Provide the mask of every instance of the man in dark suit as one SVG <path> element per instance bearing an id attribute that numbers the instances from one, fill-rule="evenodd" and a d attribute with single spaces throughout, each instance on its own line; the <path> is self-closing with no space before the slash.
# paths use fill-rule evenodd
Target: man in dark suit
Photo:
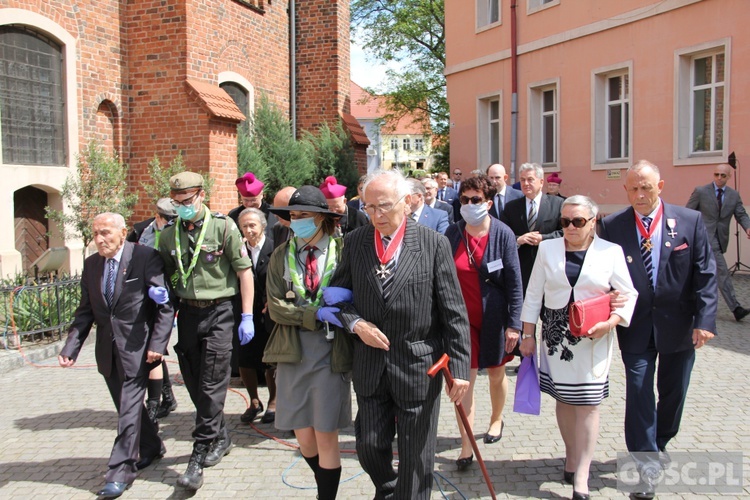
<path id="1" fill-rule="evenodd" d="M 635 498 L 653 498 L 655 485 L 660 476 L 659 451 L 667 461 L 666 445 L 678 432 L 696 351 L 713 337 L 716 330 L 716 316 L 718 297 L 715 262 L 700 212 L 664 203 L 659 197 L 664 185 L 656 166 L 642 159 L 629 168 L 626 176 L 625 187 L 631 207 L 604 218 L 601 225 L 601 237 L 620 245 L 623 249 L 633 283 L 639 294 L 629 328 L 618 327 L 618 338 L 626 373 L 626 397 L 625 436 L 627 447 L 640 467 L 641 483 Z M 657 387 L 658 405 L 653 390 L 658 357 Z"/>
<path id="2" fill-rule="evenodd" d="M 376 498 L 429 499 L 432 485 L 441 382 L 440 378 L 431 379 L 426 372 L 445 352 L 450 356 L 450 368 L 457 381 L 448 395 L 453 402 L 461 400 L 469 386 L 469 325 L 448 241 L 445 237 L 406 218 L 405 208 L 411 204 L 410 186 L 398 171 L 376 171 L 365 186 L 367 208 L 373 224 L 356 230 L 346 237 L 342 258 L 330 285 L 353 290 L 353 303 L 342 305 L 340 317 L 344 325 L 359 337 L 354 349 L 353 380 L 359 409 L 355 424 L 356 445 L 360 462 L 376 487 Z M 398 474 L 392 467 L 393 454 L 392 440 L 398 434 Z"/>
<path id="3" fill-rule="evenodd" d="M 444 172 L 437 173 L 436 181 L 438 185 L 437 199 L 445 202 L 453 206 L 455 212 L 455 206 L 454 202 L 458 199 L 458 195 L 457 191 L 453 188 L 448 186 L 448 174 Z"/>
<path id="4" fill-rule="evenodd" d="M 424 185 L 418 179 L 408 179 L 411 189 L 410 218 L 415 221 L 440 233 L 444 234 L 449 225 L 448 220 L 447 212 L 441 210 L 433 209 L 425 204 L 425 197 L 426 191 Z"/>
<path id="5" fill-rule="evenodd" d="M 109 461 L 105 487 L 96 494 L 106 498 L 118 498 L 135 479 L 136 471 L 149 465 L 156 459 L 164 455 L 165 450 L 155 425 L 148 417 L 143 403 L 150 369 L 158 365 L 167 346 L 175 313 L 169 301 L 164 279 L 164 265 L 158 253 L 152 248 L 126 242 L 127 229 L 123 218 L 120 214 L 104 213 L 94 217 L 92 231 L 98 253 L 87 258 L 84 264 L 81 282 L 81 300 L 68 334 L 67 340 L 57 359 L 62 367 L 73 367 L 93 324 L 97 324 L 95 353 L 98 370 L 104 377 L 118 412 L 118 432 Z"/>
<path id="6" fill-rule="evenodd" d="M 450 225 L 454 222 L 454 210 L 452 206 L 436 198 L 437 190 L 437 182 L 433 179 L 429 177 L 426 177 L 420 180 L 425 188 L 424 203 L 431 208 L 445 211 L 448 215 L 448 221 Z"/>
<path id="7" fill-rule="evenodd" d="M 524 197 L 522 192 L 507 185 L 508 177 L 505 168 L 502 164 L 494 164 L 487 168 L 487 175 L 495 185 L 497 192 L 493 199 L 493 203 L 489 212 L 491 216 L 499 219 L 502 212 L 507 203 L 515 199 L 519 199 Z"/>
<path id="8" fill-rule="evenodd" d="M 453 186 L 454 190 L 458 193 L 460 193 L 460 189 L 462 178 L 462 171 L 458 169 L 453 169 Z"/>
<path id="9" fill-rule="evenodd" d="M 750 219 L 744 207 L 739 193 L 726 185 L 732 174 L 731 166 L 727 164 L 720 164 L 715 167 L 713 175 L 715 182 L 695 188 L 688 201 L 687 207 L 701 212 L 715 259 L 717 268 L 717 278 L 719 289 L 727 305 L 734 315 L 736 321 L 740 321 L 750 313 L 750 309 L 743 308 L 737 299 L 724 255 L 727 249 L 729 238 L 730 223 L 733 215 L 750 239 Z"/>
<path id="10" fill-rule="evenodd" d="M 357 189 L 357 195 L 354 199 L 347 201 L 347 206 L 351 207 L 352 209 L 361 211 L 367 218 L 368 216 L 364 209 L 363 189 L 364 183 L 367 177 L 367 174 L 361 176 L 358 180 Z"/>
<path id="11" fill-rule="evenodd" d="M 538 250 L 538 246 L 541 241 L 562 236 L 562 228 L 560 222 L 560 214 L 563 200 L 558 197 L 552 197 L 542 193 L 543 177 L 544 173 L 542 167 L 535 163 L 523 163 L 519 170 L 519 176 L 524 197 L 506 203 L 503 211 L 500 215 L 500 220 L 509 226 L 517 237 L 519 258 L 522 274 L 522 280 L 524 296 Z"/>

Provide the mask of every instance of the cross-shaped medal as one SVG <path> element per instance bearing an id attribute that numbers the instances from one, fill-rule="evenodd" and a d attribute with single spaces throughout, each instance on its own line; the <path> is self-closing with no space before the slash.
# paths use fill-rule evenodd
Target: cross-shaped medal
<path id="1" fill-rule="evenodd" d="M 642 248 L 650 252 L 652 250 L 653 246 L 652 242 L 651 242 L 650 238 L 647 238 L 643 240 L 642 244 Z"/>
<path id="2" fill-rule="evenodd" d="M 670 231 L 669 233 L 668 231 L 668 235 L 672 238 L 674 238 L 677 234 L 673 227 Z"/>
<path id="3" fill-rule="evenodd" d="M 383 280 L 391 274 L 391 270 L 386 268 L 386 264 L 381 264 L 379 269 L 376 272 L 379 278 L 379 279 Z"/>

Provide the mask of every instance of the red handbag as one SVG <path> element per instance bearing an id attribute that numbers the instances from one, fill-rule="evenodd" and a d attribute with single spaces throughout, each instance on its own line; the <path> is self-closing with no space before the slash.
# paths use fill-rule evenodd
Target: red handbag
<path id="1" fill-rule="evenodd" d="M 610 298 L 609 294 L 605 294 L 597 297 L 573 302 L 569 307 L 569 321 L 570 331 L 572 335 L 577 337 L 586 336 L 588 331 L 599 322 L 608 320 L 610 316 Z"/>

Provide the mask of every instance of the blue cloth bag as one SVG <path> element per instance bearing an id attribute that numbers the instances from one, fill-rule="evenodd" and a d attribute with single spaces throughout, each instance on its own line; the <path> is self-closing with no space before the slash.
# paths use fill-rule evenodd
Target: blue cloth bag
<path id="1" fill-rule="evenodd" d="M 528 357 L 523 358 L 518 372 L 515 391 L 513 412 L 534 415 L 540 415 L 541 395 L 538 371 L 535 356 L 533 355 Z"/>

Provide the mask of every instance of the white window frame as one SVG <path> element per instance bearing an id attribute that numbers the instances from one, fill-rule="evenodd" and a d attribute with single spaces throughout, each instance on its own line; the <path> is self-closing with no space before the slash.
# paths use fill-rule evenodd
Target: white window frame
<path id="1" fill-rule="evenodd" d="M 530 15 L 560 4 L 561 0 L 527 0 L 527 15 Z"/>
<path id="2" fill-rule="evenodd" d="M 397 138 L 391 138 L 390 141 L 390 149 L 395 151 L 399 149 L 399 142 Z"/>
<path id="3" fill-rule="evenodd" d="M 559 172 L 560 158 L 560 82 L 558 78 L 531 83 L 528 88 L 529 119 L 528 124 L 527 157 L 530 162 L 539 163 L 547 171 Z M 544 131 L 543 123 L 545 116 L 551 116 L 554 124 L 553 151 L 554 161 L 548 162 L 542 162 L 544 144 L 543 135 Z M 549 112 L 543 112 L 543 102 L 544 92 L 552 90 L 555 92 L 555 109 Z"/>
<path id="4" fill-rule="evenodd" d="M 502 25 L 502 0 L 475 0 L 476 12 L 476 32 L 478 33 Z M 497 20 L 491 22 L 491 11 L 493 5 L 497 5 Z"/>
<path id="5" fill-rule="evenodd" d="M 731 38 L 725 38 L 685 48 L 675 51 L 675 75 L 674 110 L 673 165 L 700 165 L 720 162 L 728 156 L 730 138 L 729 113 L 731 106 Z M 724 53 L 724 67 L 723 84 L 714 84 L 713 89 L 723 85 L 724 98 L 722 118 L 723 122 L 723 142 L 719 150 L 693 152 L 693 76 L 694 60 L 714 55 Z"/>
<path id="6" fill-rule="evenodd" d="M 502 163 L 503 157 L 503 106 L 502 91 L 498 91 L 480 95 L 477 98 L 477 164 L 480 169 L 484 169 L 494 163 Z M 496 122 L 498 126 L 496 141 L 497 146 L 496 157 L 494 159 L 491 149 L 492 144 L 491 135 L 491 125 Z M 498 110 L 498 119 L 492 120 L 490 112 L 492 102 L 497 102 Z"/>
<path id="7" fill-rule="evenodd" d="M 415 138 L 414 141 L 414 147 L 415 151 L 423 152 L 424 150 L 424 139 L 422 138 Z"/>
<path id="8" fill-rule="evenodd" d="M 594 69 L 592 73 L 592 81 L 591 104 L 592 142 L 591 146 L 592 170 L 604 170 L 628 168 L 632 162 L 633 152 L 633 60 Z M 629 95 L 627 100 L 623 101 L 628 103 L 628 137 L 627 146 L 628 154 L 618 159 L 609 159 L 609 120 L 608 81 L 610 77 L 628 75 L 629 85 Z"/>
<path id="9" fill-rule="evenodd" d="M 411 151 L 411 139 L 407 137 L 402 139 L 402 149 L 405 151 Z"/>

